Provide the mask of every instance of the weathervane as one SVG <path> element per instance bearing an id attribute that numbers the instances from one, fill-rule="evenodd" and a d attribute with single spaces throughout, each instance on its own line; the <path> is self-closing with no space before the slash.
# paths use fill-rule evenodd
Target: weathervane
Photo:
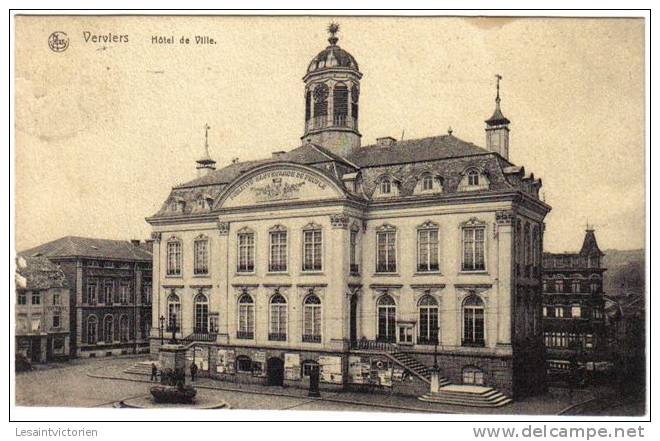
<path id="1" fill-rule="evenodd" d="M 496 84 L 497 92 L 496 101 L 499 102 L 500 100 L 500 81 L 504 78 L 499 74 L 497 74 L 495 75 L 496 79 Z"/>

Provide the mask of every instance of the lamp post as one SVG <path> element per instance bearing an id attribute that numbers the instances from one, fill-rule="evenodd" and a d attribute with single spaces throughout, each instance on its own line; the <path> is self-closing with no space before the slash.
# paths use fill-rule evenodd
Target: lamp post
<path id="1" fill-rule="evenodd" d="M 161 347 L 164 343 L 164 326 L 165 318 L 162 314 L 159 319 L 159 335 L 161 342 Z"/>

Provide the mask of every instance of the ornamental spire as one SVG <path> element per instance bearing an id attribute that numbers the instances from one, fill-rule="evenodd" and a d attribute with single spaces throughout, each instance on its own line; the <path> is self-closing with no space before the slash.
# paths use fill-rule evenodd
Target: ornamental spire
<path id="1" fill-rule="evenodd" d="M 335 36 L 338 32 L 340 27 L 338 23 L 332 22 L 328 25 L 327 30 L 330 35 L 330 38 L 328 38 L 329 43 L 333 46 L 335 46 L 336 45 L 338 41 L 338 37 Z"/>
<path id="2" fill-rule="evenodd" d="M 196 161 L 197 164 L 198 176 L 203 176 L 209 173 L 210 171 L 215 170 L 216 161 L 213 160 L 210 155 L 209 148 L 208 138 L 210 127 L 208 123 L 204 125 L 205 133 L 204 156 Z"/>
<path id="3" fill-rule="evenodd" d="M 495 74 L 496 82 L 496 100 L 495 98 L 496 107 L 493 115 L 485 122 L 491 126 L 505 124 L 509 124 L 510 122 L 503 114 L 501 110 L 500 104 L 501 100 L 500 95 L 500 81 L 504 78 L 499 74 Z"/>

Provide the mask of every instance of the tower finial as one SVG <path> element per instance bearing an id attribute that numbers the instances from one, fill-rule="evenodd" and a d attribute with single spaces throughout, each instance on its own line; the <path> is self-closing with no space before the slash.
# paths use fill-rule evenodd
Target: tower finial
<path id="1" fill-rule="evenodd" d="M 328 33 L 332 36 L 327 40 L 331 43 L 330 44 L 334 46 L 338 41 L 338 37 L 335 36 L 338 32 L 340 27 L 339 24 L 335 22 L 331 22 L 328 26 L 327 29 Z"/>
<path id="2" fill-rule="evenodd" d="M 208 134 L 211 127 L 210 127 L 207 122 L 204 127 L 205 129 L 205 153 L 207 158 L 211 157 L 210 156 L 209 151 L 208 138 Z"/>
<path id="3" fill-rule="evenodd" d="M 497 88 L 496 101 L 497 105 L 499 105 L 500 99 L 500 81 L 504 78 L 499 74 L 497 74 L 495 75 L 496 79 L 496 90 Z"/>

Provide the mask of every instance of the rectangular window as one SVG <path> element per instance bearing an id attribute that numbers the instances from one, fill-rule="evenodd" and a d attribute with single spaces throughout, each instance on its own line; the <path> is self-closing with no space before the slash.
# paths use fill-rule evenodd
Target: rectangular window
<path id="1" fill-rule="evenodd" d="M 396 260 L 396 232 L 394 231 L 377 232 L 377 249 L 376 272 L 383 273 L 393 273 L 397 271 Z"/>
<path id="2" fill-rule="evenodd" d="M 150 305 L 151 303 L 152 293 L 152 289 L 151 285 L 144 285 L 143 288 L 143 298 L 142 300 L 144 305 Z"/>
<path id="3" fill-rule="evenodd" d="M 52 325 L 53 323 L 53 328 L 59 328 L 61 325 L 61 317 L 59 313 L 55 313 L 53 314 L 53 318 Z"/>
<path id="4" fill-rule="evenodd" d="M 313 230 L 307 230 L 303 232 L 303 264 L 302 271 L 322 271 L 322 231 L 318 228 Z"/>
<path id="5" fill-rule="evenodd" d="M 581 318 L 582 315 L 581 310 L 581 306 L 579 305 L 573 305 L 571 309 L 571 316 L 574 318 Z"/>
<path id="6" fill-rule="evenodd" d="M 60 305 L 61 303 L 60 294 L 58 293 L 54 293 L 53 296 L 53 305 Z"/>
<path id="7" fill-rule="evenodd" d="M 87 303 L 91 305 L 96 304 L 97 298 L 97 287 L 95 283 L 92 283 L 88 282 L 87 289 L 87 300 L 86 298 Z"/>
<path id="8" fill-rule="evenodd" d="M 359 273 L 359 266 L 357 262 L 357 238 L 358 232 L 353 229 L 350 233 L 349 257 L 350 267 L 350 272 L 354 274 Z"/>
<path id="9" fill-rule="evenodd" d="M 485 271 L 485 227 L 467 227 L 463 229 L 463 250 L 462 271 Z"/>
<path id="10" fill-rule="evenodd" d="M 255 267 L 254 265 L 255 249 L 254 233 L 240 233 L 238 236 L 238 272 L 253 272 Z"/>
<path id="11" fill-rule="evenodd" d="M 112 304 L 113 302 L 114 288 L 114 284 L 111 280 L 110 282 L 106 282 L 104 286 L 104 303 L 108 304 Z"/>
<path id="12" fill-rule="evenodd" d="M 27 296 L 25 292 L 19 292 L 17 298 L 17 304 L 20 305 L 26 305 L 27 303 Z"/>
<path id="13" fill-rule="evenodd" d="M 194 243 L 194 275 L 205 275 L 209 273 L 209 267 L 208 263 L 209 259 L 208 240 L 196 240 Z"/>
<path id="14" fill-rule="evenodd" d="M 180 241 L 171 241 L 167 243 L 167 275 L 173 276 L 177 276 L 181 275 L 182 252 L 181 245 Z"/>
<path id="15" fill-rule="evenodd" d="M 438 229 L 430 229 L 426 230 L 418 230 L 418 272 L 431 272 L 439 270 L 438 255 Z"/>
<path id="16" fill-rule="evenodd" d="M 270 251 L 269 272 L 286 272 L 287 270 L 287 231 L 276 231 L 270 233 Z"/>
<path id="17" fill-rule="evenodd" d="M 128 284 L 122 284 L 120 287 L 120 292 L 119 303 L 123 305 L 125 305 L 129 303 L 129 299 L 130 295 L 129 290 L 130 292 L 130 288 Z"/>
<path id="18" fill-rule="evenodd" d="M 36 292 L 33 292 L 31 297 L 31 301 L 32 305 L 40 305 L 41 303 L 41 297 L 40 293 Z"/>

